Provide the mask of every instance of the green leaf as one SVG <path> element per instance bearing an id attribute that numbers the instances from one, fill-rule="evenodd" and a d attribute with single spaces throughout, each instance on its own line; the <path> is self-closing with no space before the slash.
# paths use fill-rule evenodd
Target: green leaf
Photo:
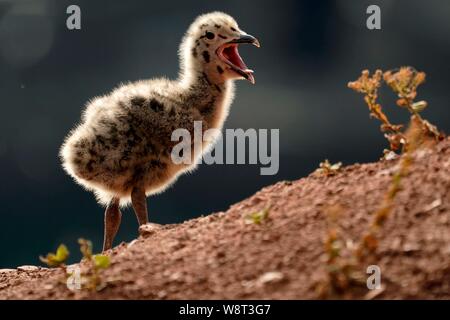
<path id="1" fill-rule="evenodd" d="M 61 244 L 57 249 L 56 254 L 52 253 L 48 253 L 46 257 L 42 257 L 42 256 L 39 257 L 40 261 L 41 261 L 46 264 L 50 267 L 57 267 L 65 263 L 67 259 L 69 256 L 69 251 L 65 245 Z"/>
<path id="2" fill-rule="evenodd" d="M 95 255 L 94 258 L 95 267 L 99 269 L 105 269 L 109 267 L 110 265 L 110 259 L 108 256 L 99 254 L 97 255 Z"/>
<path id="3" fill-rule="evenodd" d="M 67 247 L 63 244 L 61 244 L 58 248 L 56 252 L 56 256 L 55 259 L 62 262 L 66 261 L 69 256 L 69 251 Z"/>

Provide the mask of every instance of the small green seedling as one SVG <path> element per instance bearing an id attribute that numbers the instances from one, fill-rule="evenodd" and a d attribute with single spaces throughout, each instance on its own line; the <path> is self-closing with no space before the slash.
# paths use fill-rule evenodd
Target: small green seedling
<path id="1" fill-rule="evenodd" d="M 342 162 L 338 162 L 333 164 L 330 163 L 328 159 L 325 159 L 325 161 L 321 162 L 316 172 L 323 175 L 330 176 L 334 175 L 340 170 L 342 166 Z"/>
<path id="2" fill-rule="evenodd" d="M 92 290 L 99 291 L 106 287 L 107 283 L 103 281 L 100 274 L 100 270 L 108 268 L 111 264 L 109 256 L 99 254 L 95 255 L 93 254 L 92 245 L 92 241 L 81 238 L 78 241 L 83 258 L 87 261 L 88 265 L 88 269 L 82 276 L 84 279 L 84 288 Z"/>
<path id="3" fill-rule="evenodd" d="M 79 239 L 78 241 L 83 258 L 87 263 L 87 270 L 79 273 L 80 281 L 80 289 L 88 289 L 98 291 L 107 286 L 107 282 L 102 279 L 100 274 L 100 270 L 108 268 L 111 264 L 109 256 L 99 254 L 95 255 L 92 252 L 92 242 L 84 239 Z M 60 267 L 64 272 L 65 277 L 62 282 L 67 283 L 68 279 L 74 276 L 74 273 L 66 267 L 66 262 L 69 256 L 69 251 L 65 245 L 63 243 L 57 248 L 56 253 L 48 253 L 45 257 L 39 256 L 41 261 L 51 267 Z"/>
<path id="4" fill-rule="evenodd" d="M 41 256 L 39 257 L 40 261 L 46 264 L 50 267 L 59 267 L 64 266 L 70 254 L 70 253 L 67 247 L 63 244 L 62 244 L 57 248 L 56 253 L 48 253 L 45 258 Z"/>
<path id="5" fill-rule="evenodd" d="M 109 267 L 110 265 L 110 260 L 108 256 L 102 255 L 95 255 L 94 258 L 94 263 L 96 268 L 99 269 L 105 269 Z"/>
<path id="6" fill-rule="evenodd" d="M 269 216 L 270 207 L 269 207 L 259 211 L 251 213 L 246 216 L 246 222 L 250 224 L 252 223 L 255 224 L 260 224 L 268 218 Z"/>
<path id="7" fill-rule="evenodd" d="M 338 219 L 344 209 L 340 204 L 334 204 L 326 209 L 327 215 L 327 232 L 324 243 L 324 248 L 326 260 L 325 277 L 316 283 L 315 288 L 318 298 L 345 298 L 348 294 L 347 290 L 351 287 L 361 287 L 363 278 L 357 265 L 357 261 L 351 256 L 352 243 L 346 240 L 343 236 L 345 234 L 338 224 Z"/>

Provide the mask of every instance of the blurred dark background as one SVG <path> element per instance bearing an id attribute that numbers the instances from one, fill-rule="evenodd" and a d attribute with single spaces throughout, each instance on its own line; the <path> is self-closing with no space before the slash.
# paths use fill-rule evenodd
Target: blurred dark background
<path id="1" fill-rule="evenodd" d="M 0 0 L 0 95 L 1 99 L 0 152 L 0 268 L 38 263 L 38 255 L 54 250 L 59 243 L 66 243 L 73 252 L 77 252 L 77 237 L 92 239 L 96 250 L 102 249 L 103 209 L 98 206 L 93 196 L 74 183 L 63 171 L 57 155 L 64 137 L 79 119 L 84 105 L 90 98 L 106 93 L 121 82 L 164 75 L 175 79 L 178 71 L 177 49 L 183 33 L 197 15 L 220 9 L 235 17 L 242 29 L 260 38 L 263 48 L 241 47 L 241 54 L 255 73 L 257 84 L 253 86 L 246 82 L 237 82 L 237 95 L 225 128 L 280 128 L 280 170 L 276 176 L 259 176 L 259 165 L 203 165 L 193 174 L 182 176 L 174 186 L 164 193 L 149 199 L 150 221 L 160 223 L 173 223 L 227 209 L 230 205 L 279 180 L 300 178 L 313 171 L 324 158 L 346 163 L 377 161 L 386 145 L 376 121 L 370 119 L 361 96 L 346 88 L 347 82 L 358 77 L 362 69 L 391 69 L 406 64 L 427 72 L 427 82 L 419 91 L 419 99 L 426 99 L 431 106 L 423 115 L 446 132 L 450 130 L 450 62 L 450 1 L 432 1 L 324 1 L 209 1 L 87 0 L 83 1 L 43 0 Z M 137 224 L 132 210 L 125 210 L 122 225 L 116 241 L 128 241 L 137 236 Z M 69 32 L 66 27 L 66 7 L 71 4 L 80 5 L 82 13 L 82 30 Z M 370 3 L 381 6 L 382 29 L 371 31 L 366 28 L 366 8 Z M 382 89 L 384 107 L 394 121 L 405 122 L 408 116 L 394 107 L 392 92 Z"/>

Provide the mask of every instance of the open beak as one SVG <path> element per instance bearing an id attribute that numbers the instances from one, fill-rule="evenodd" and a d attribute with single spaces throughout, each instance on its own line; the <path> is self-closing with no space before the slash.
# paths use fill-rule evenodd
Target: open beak
<path id="1" fill-rule="evenodd" d="M 239 54 L 238 49 L 239 44 L 252 44 L 257 47 L 261 47 L 259 41 L 254 37 L 250 35 L 246 34 L 242 34 L 237 38 L 232 40 L 224 44 L 217 49 L 217 53 L 218 57 L 230 67 L 230 69 L 249 81 L 254 85 L 255 81 L 253 74 L 254 71 L 248 68 L 242 59 Z"/>

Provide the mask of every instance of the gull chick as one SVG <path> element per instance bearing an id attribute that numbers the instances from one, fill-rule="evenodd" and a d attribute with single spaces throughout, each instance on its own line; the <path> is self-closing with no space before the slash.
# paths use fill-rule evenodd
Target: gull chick
<path id="1" fill-rule="evenodd" d="M 181 174 L 194 169 L 203 152 L 209 148 L 205 145 L 201 152 L 192 146 L 191 164 L 175 164 L 171 159 L 171 152 L 175 143 L 171 140 L 172 132 L 177 129 L 187 129 L 193 136 L 194 128 L 194 121 L 202 121 L 202 131 L 213 128 L 221 129 L 229 111 L 234 95 L 234 87 L 233 80 L 244 79 L 254 83 L 253 71 L 247 68 L 237 50 L 240 44 L 248 43 L 260 47 L 257 39 L 241 30 L 235 20 L 229 15 L 219 12 L 214 12 L 200 16 L 191 24 L 182 41 L 179 52 L 180 62 L 180 75 L 174 82 L 163 78 L 139 81 L 123 85 L 104 96 L 95 98 L 88 103 L 82 117 L 80 124 L 70 132 L 60 150 L 60 154 L 65 171 L 86 189 L 94 192 L 99 203 L 105 206 L 103 251 L 110 249 L 121 222 L 120 207 L 131 204 L 135 212 L 139 225 L 147 224 L 148 220 L 146 197 L 164 190 Z"/>

